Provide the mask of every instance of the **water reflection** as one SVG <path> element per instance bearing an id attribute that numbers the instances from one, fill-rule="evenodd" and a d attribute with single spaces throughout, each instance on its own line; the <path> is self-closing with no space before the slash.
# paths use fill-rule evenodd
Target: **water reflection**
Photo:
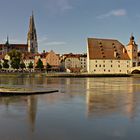
<path id="1" fill-rule="evenodd" d="M 21 97 L 16 97 L 17 96 L 13 97 L 1 97 L 0 99 L 0 103 L 1 105 L 5 105 L 7 111 L 11 109 L 11 106 L 17 105 L 21 105 L 22 104 L 26 106 L 26 113 L 29 123 L 30 130 L 33 131 L 35 130 L 35 125 L 37 110 L 37 96 L 31 96 L 23 97 L 25 96 Z M 17 109 L 19 108 L 14 108 Z M 20 111 L 22 111 L 21 109 Z M 15 113 L 14 115 L 16 115 Z"/>
<path id="2" fill-rule="evenodd" d="M 140 120 L 140 78 L 57 78 L 35 77 L 36 78 L 28 77 L 16 77 L 10 77 L 6 78 L 0 77 L 0 86 L 22 87 L 43 90 L 47 88 L 52 88 L 59 89 L 59 93 L 55 93 L 51 94 L 35 96 L 19 97 L 1 97 L 0 100 L 0 136 L 3 140 L 14 139 L 23 140 L 21 139 L 32 140 L 72 140 L 70 139 L 77 140 L 94 139 L 96 140 L 101 139 L 105 140 L 112 139 L 136 139 L 140 136 L 139 132 L 140 126 L 139 124 Z"/>
<path id="3" fill-rule="evenodd" d="M 137 107 L 140 103 L 139 102 L 140 98 L 140 94 L 136 94 L 140 92 L 140 82 L 133 78 L 105 78 L 104 80 L 99 78 L 100 79 L 87 79 L 87 94 L 86 98 L 87 106 L 87 111 L 88 117 L 92 117 L 97 116 L 103 117 L 105 115 L 119 114 L 123 114 L 130 118 L 135 118 L 137 115 Z"/>

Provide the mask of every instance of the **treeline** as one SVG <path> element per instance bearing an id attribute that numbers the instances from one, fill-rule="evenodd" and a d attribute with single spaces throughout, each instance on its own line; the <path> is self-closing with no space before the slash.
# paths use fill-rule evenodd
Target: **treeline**
<path id="1" fill-rule="evenodd" d="M 15 70 L 17 70 L 22 69 L 20 70 L 28 69 L 30 70 L 34 68 L 36 69 L 41 71 L 42 70 L 44 69 L 50 68 L 52 67 L 48 64 L 47 64 L 46 68 L 44 68 L 43 61 L 42 63 L 41 59 L 38 59 L 37 64 L 36 62 L 35 68 L 34 65 L 31 61 L 28 65 L 27 67 L 24 62 L 22 57 L 22 53 L 18 51 L 14 50 L 12 50 L 12 51 L 8 53 L 8 55 L 10 58 L 10 60 L 6 59 L 4 59 L 1 61 L 0 62 L 0 69 L 4 69 L 2 68 L 9 70 L 7 69 L 11 68 Z"/>

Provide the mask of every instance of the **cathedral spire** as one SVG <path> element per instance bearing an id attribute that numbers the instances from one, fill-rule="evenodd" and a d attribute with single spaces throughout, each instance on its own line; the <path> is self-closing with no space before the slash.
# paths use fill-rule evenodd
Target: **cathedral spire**
<path id="1" fill-rule="evenodd" d="M 7 39 L 5 45 L 9 46 L 7 45 L 9 45 L 9 38 L 7 34 Z"/>
<path id="2" fill-rule="evenodd" d="M 28 44 L 28 51 L 32 53 L 37 53 L 38 51 L 37 40 L 36 27 L 35 29 L 34 15 L 32 10 L 32 16 L 30 16 L 29 28 L 27 40 Z"/>

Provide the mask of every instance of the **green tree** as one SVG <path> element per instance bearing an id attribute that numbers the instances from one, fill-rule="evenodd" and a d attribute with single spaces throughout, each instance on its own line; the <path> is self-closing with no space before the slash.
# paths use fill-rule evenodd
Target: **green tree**
<path id="1" fill-rule="evenodd" d="M 23 62 L 20 63 L 20 67 L 23 71 L 24 68 L 26 68 L 25 63 Z"/>
<path id="2" fill-rule="evenodd" d="M 33 62 L 32 64 L 31 60 L 28 66 L 28 67 L 30 70 L 30 72 L 33 67 Z"/>
<path id="3" fill-rule="evenodd" d="M 16 50 L 13 50 L 9 52 L 8 55 L 9 55 L 11 60 L 16 59 L 22 60 L 21 59 L 22 55 L 21 52 L 20 52 Z"/>
<path id="4" fill-rule="evenodd" d="M 14 69 L 19 69 L 20 67 L 20 59 L 12 59 L 11 62 L 11 67 Z"/>
<path id="5" fill-rule="evenodd" d="M 46 69 L 47 72 L 51 70 L 52 66 L 48 63 L 47 62 Z"/>
<path id="6" fill-rule="evenodd" d="M 8 60 L 4 59 L 3 65 L 3 69 L 4 68 L 8 69 L 9 67 Z"/>
<path id="7" fill-rule="evenodd" d="M 3 68 L 1 62 L 0 63 L 0 70 Z"/>
<path id="8" fill-rule="evenodd" d="M 41 71 L 44 67 L 43 63 L 40 58 L 37 62 L 36 68 L 40 69 Z"/>
<path id="9" fill-rule="evenodd" d="M 20 68 L 20 64 L 22 56 L 21 52 L 20 52 L 16 50 L 13 50 L 7 54 L 10 56 L 11 63 L 11 67 L 14 69 L 19 69 Z"/>

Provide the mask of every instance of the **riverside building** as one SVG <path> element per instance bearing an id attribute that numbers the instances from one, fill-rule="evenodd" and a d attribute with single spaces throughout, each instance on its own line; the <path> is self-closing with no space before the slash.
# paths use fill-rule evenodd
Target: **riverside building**
<path id="1" fill-rule="evenodd" d="M 88 73 L 99 74 L 128 74 L 131 72 L 131 68 L 137 66 L 138 66 L 138 47 L 134 40 L 134 38 L 131 34 L 130 40 L 127 46 L 126 47 L 121 43 L 117 40 L 111 39 L 102 39 L 92 38 L 88 38 L 87 57 L 87 67 Z"/>

